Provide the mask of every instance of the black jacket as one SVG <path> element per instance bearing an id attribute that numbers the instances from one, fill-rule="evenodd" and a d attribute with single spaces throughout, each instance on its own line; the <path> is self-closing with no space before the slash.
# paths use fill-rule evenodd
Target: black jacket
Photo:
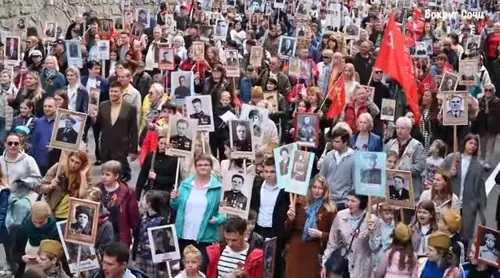
<path id="1" fill-rule="evenodd" d="M 169 156 L 162 153 L 157 153 L 155 158 L 154 165 L 153 169 L 156 174 L 156 179 L 154 180 L 152 188 L 147 187 L 149 171 L 150 171 L 153 153 L 149 153 L 146 157 L 139 173 L 135 190 L 137 198 L 140 199 L 141 193 L 143 189 L 147 191 L 152 189 L 166 191 L 170 192 L 174 187 L 176 175 L 177 164 L 178 158 L 175 156 Z"/>

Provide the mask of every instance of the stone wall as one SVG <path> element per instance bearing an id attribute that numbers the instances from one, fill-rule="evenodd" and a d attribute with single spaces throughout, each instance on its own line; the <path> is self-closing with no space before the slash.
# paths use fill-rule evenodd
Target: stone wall
<path id="1" fill-rule="evenodd" d="M 29 27 L 36 26 L 40 34 L 41 28 L 45 21 L 57 21 L 62 28 L 64 35 L 68 26 L 77 14 L 82 14 L 86 11 L 95 11 L 101 17 L 111 18 L 115 19 L 121 17 L 121 0 L 0 0 L 0 30 L 7 31 L 18 31 L 17 25 L 20 19 L 24 19 L 26 26 Z M 140 6 L 147 5 L 152 12 L 154 0 L 148 1 L 140 0 L 136 0 Z"/>

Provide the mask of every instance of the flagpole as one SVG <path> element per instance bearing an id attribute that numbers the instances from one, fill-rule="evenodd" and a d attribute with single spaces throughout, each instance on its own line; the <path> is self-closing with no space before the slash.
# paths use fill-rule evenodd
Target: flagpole
<path id="1" fill-rule="evenodd" d="M 323 106 L 324 106 L 325 103 L 328 98 L 328 97 L 330 94 L 330 92 L 328 92 L 328 93 L 323 100 L 318 110 L 319 111 L 321 111 Z M 342 73 L 337 79 L 332 87 L 332 88 L 335 87 L 338 82 L 343 75 L 343 70 Z M 329 89 L 330 91 L 330 88 Z"/>

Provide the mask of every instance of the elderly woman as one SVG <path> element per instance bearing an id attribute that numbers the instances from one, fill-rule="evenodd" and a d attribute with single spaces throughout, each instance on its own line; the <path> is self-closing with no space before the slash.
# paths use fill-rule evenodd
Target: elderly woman
<path id="1" fill-rule="evenodd" d="M 359 116 L 364 113 L 369 113 L 373 117 L 377 116 L 380 112 L 380 110 L 373 102 L 369 97 L 368 93 L 366 88 L 357 84 L 354 96 L 346 105 L 338 121 L 345 121 L 349 126 L 354 133 L 358 132 L 357 131 L 356 122 Z"/>
<path id="2" fill-rule="evenodd" d="M 182 36 L 178 35 L 173 38 L 173 47 L 175 51 L 175 55 L 181 58 L 182 61 L 186 60 L 188 58 L 187 55 L 188 54 L 186 49 L 184 45 L 185 45 L 184 39 Z"/>
<path id="3" fill-rule="evenodd" d="M 477 117 L 473 124 L 474 127 L 481 138 L 480 145 L 480 160 L 486 170 L 491 170 L 491 157 L 494 152 L 494 149 L 496 145 L 496 141 L 497 136 L 500 132 L 500 125 L 496 122 L 500 117 L 500 99 L 495 94 L 496 90 L 494 84 L 489 84 L 484 87 L 484 95 L 479 100 L 479 112 Z"/>
<path id="4" fill-rule="evenodd" d="M 412 121 L 406 117 L 399 117 L 396 122 L 396 138 L 390 140 L 385 146 L 385 150 L 387 151 L 391 150 L 397 152 L 399 156 L 398 165 L 397 169 L 401 170 L 410 171 L 412 175 L 412 180 L 414 191 L 414 196 L 416 200 L 418 200 L 423 189 L 421 175 L 425 167 L 426 154 L 423 146 L 419 141 L 411 137 Z"/>
<path id="5" fill-rule="evenodd" d="M 165 92 L 164 88 L 161 84 L 157 83 L 153 83 L 149 89 L 148 93 L 145 97 L 142 104 L 142 114 L 141 118 L 142 120 L 140 124 L 140 130 L 142 131 L 151 124 L 157 119 L 162 109 L 163 104 L 167 101 L 168 95 L 163 92 Z"/>
<path id="6" fill-rule="evenodd" d="M 206 252 L 207 247 L 218 241 L 218 227 L 227 221 L 227 216 L 219 213 L 219 204 L 222 192 L 222 185 L 212 173 L 213 167 L 213 158 L 206 156 L 201 156 L 196 158 L 194 162 L 196 172 L 197 173 L 182 181 L 177 190 L 172 190 L 171 195 L 170 206 L 176 211 L 175 224 L 178 237 L 180 250 L 191 244 L 201 251 L 204 258 L 201 269 L 203 273 L 206 269 L 208 258 Z"/>
<path id="7" fill-rule="evenodd" d="M 45 96 L 54 96 L 56 90 L 63 88 L 67 84 L 64 75 L 59 72 L 59 67 L 57 59 L 55 56 L 48 56 L 45 60 L 45 68 L 40 75 L 42 86 L 45 92 Z"/>
<path id="8" fill-rule="evenodd" d="M 485 181 L 483 175 L 483 168 L 477 158 L 479 143 L 479 135 L 468 134 L 463 140 L 459 152 L 449 154 L 443 163 L 443 167 L 449 171 L 452 178 L 451 181 L 453 192 L 460 199 L 460 207 L 462 211 L 462 230 L 461 234 L 468 242 L 472 242 L 477 213 L 483 214 L 486 206 L 487 200 L 485 189 Z"/>
<path id="9" fill-rule="evenodd" d="M 330 230 L 328 242 L 323 257 L 321 277 L 339 278 L 346 274 L 352 277 L 363 277 L 369 278 L 373 274 L 372 255 L 372 251 L 369 243 L 375 230 L 375 224 L 379 219 L 375 216 L 364 211 L 368 204 L 368 197 L 355 194 L 353 189 L 348 195 L 348 203 L 347 208 L 338 212 L 334 220 Z M 347 250 L 352 241 L 351 250 L 347 252 L 347 259 L 349 260 L 348 273 L 332 273 L 328 268 L 332 260 L 337 259 L 343 254 L 341 250 L 345 248 Z"/>
<path id="10" fill-rule="evenodd" d="M 381 152 L 383 149 L 383 144 L 381 138 L 376 134 L 371 132 L 373 128 L 373 120 L 372 116 L 368 113 L 362 113 L 358 118 L 356 122 L 356 126 L 358 133 L 352 136 L 351 140 L 352 148 L 355 150 L 366 151 Z"/>

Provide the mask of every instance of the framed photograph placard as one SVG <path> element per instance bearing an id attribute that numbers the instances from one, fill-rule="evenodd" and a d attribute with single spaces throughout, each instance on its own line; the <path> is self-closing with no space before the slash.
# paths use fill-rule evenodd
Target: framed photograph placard
<path id="1" fill-rule="evenodd" d="M 395 116 L 396 102 L 394 99 L 384 99 L 386 98 L 382 99 L 381 108 L 381 114 L 380 119 L 382 120 L 389 121 L 393 122 L 395 120 Z"/>
<path id="2" fill-rule="evenodd" d="M 499 245 L 500 237 L 500 232 L 498 231 L 482 225 L 478 225 L 477 230 L 476 237 L 474 259 L 478 260 L 496 268 L 500 267 L 498 254 L 500 251 Z"/>
<path id="3" fill-rule="evenodd" d="M 231 158 L 252 159 L 256 158 L 255 157 L 253 141 L 254 143 L 254 134 L 253 129 L 249 120 L 243 120 L 240 119 L 236 120 L 229 120 L 229 130 L 231 151 Z"/>
<path id="4" fill-rule="evenodd" d="M 168 136 L 168 140 L 170 147 L 167 152 L 172 155 L 182 157 L 189 156 L 193 155 L 194 149 L 195 144 L 194 143 L 197 133 L 197 120 L 183 117 L 181 116 L 171 116 L 169 122 Z"/>
<path id="5" fill-rule="evenodd" d="M 89 246 L 95 246 L 97 235 L 99 217 L 100 203 L 87 200 L 79 199 L 70 197 L 68 215 L 67 219 L 72 221 L 69 225 L 66 225 L 65 234 L 65 241 L 77 244 Z"/>
<path id="6" fill-rule="evenodd" d="M 257 68 L 262 66 L 262 61 L 264 54 L 264 49 L 260 46 L 253 46 L 251 47 L 250 56 L 250 65 L 251 65 Z"/>
<path id="7" fill-rule="evenodd" d="M 219 211 L 220 213 L 224 213 L 230 215 L 238 216 L 244 219 L 247 219 L 250 208 L 250 201 L 251 199 L 254 176 L 251 172 L 241 173 L 235 169 L 231 169 L 223 174 L 222 177 L 223 192 L 221 195 Z"/>
<path id="8" fill-rule="evenodd" d="M 289 170 L 292 165 L 291 159 L 293 154 L 295 150 L 298 150 L 298 143 L 291 143 L 293 144 L 288 144 L 274 149 L 273 152 L 275 160 L 276 171 L 277 183 L 280 188 L 284 188 L 285 184 L 288 184 L 290 180 Z"/>
<path id="9" fill-rule="evenodd" d="M 307 195 L 307 191 L 310 181 L 313 163 L 314 163 L 315 153 L 304 151 L 299 150 L 295 150 L 292 154 L 291 160 L 293 165 L 289 168 L 290 182 L 286 184 L 284 188 L 286 192 L 292 193 L 303 196 Z"/>
<path id="10" fill-rule="evenodd" d="M 411 171 L 393 170 L 386 170 L 386 179 L 387 177 L 386 186 L 386 201 L 388 205 L 392 206 L 396 206 L 405 208 L 414 209 L 414 194 L 412 180 Z"/>
<path id="11" fill-rule="evenodd" d="M 444 126 L 463 125 L 468 125 L 469 121 L 468 116 L 468 102 L 467 100 L 468 96 L 468 92 L 465 91 L 461 92 L 443 92 L 441 93 L 443 105 L 442 114 L 442 123 Z"/>
<path id="12" fill-rule="evenodd" d="M 446 72 L 443 76 L 442 80 L 439 86 L 439 91 L 443 92 L 446 91 L 455 91 L 458 84 L 459 78 L 459 76 L 450 72 Z"/>
<path id="13" fill-rule="evenodd" d="M 214 119 L 212 105 L 212 99 L 210 95 L 202 95 L 198 96 L 192 96 L 186 97 L 186 112 L 188 116 L 192 119 L 197 120 L 198 124 L 197 127 L 197 131 L 210 132 L 214 131 Z"/>
<path id="14" fill-rule="evenodd" d="M 477 74 L 479 72 L 477 59 L 468 59 L 466 60 L 460 60 L 459 65 L 459 85 L 471 86 L 476 84 Z"/>
<path id="15" fill-rule="evenodd" d="M 356 194 L 367 196 L 384 197 L 386 196 L 385 188 L 386 176 L 386 152 L 378 152 L 356 151 L 355 154 L 356 167 L 355 168 L 356 172 L 355 177 L 355 188 Z"/>
<path id="16" fill-rule="evenodd" d="M 318 114 L 314 113 L 296 113 L 295 130 L 295 139 L 299 147 L 307 147 L 314 148 L 318 146 L 319 138 L 319 123 L 320 119 Z"/>
<path id="17" fill-rule="evenodd" d="M 76 151 L 79 149 L 83 134 L 87 116 L 87 114 L 75 112 L 59 108 L 57 111 L 53 130 L 52 131 L 51 139 L 49 145 L 53 148 L 72 151 Z"/>
<path id="18" fill-rule="evenodd" d="M 176 231 L 174 223 L 169 225 L 167 225 L 149 228 L 147 231 L 150 244 L 153 263 L 159 263 L 166 262 L 172 260 L 177 260 L 181 259 L 180 252 Z"/>
<path id="19" fill-rule="evenodd" d="M 262 276 L 264 278 L 273 278 L 274 276 L 275 262 L 275 258 L 277 250 L 277 237 L 272 237 L 274 238 L 267 238 L 264 243 L 263 247 L 264 255 L 263 254 L 264 260 L 264 269 L 263 267 L 264 272 Z"/>
<path id="20" fill-rule="evenodd" d="M 10 36 L 6 36 L 5 38 L 1 38 L 5 40 L 4 53 L 4 58 L 6 62 L 6 63 L 10 63 L 17 64 L 19 61 L 21 57 L 21 41 L 20 37 Z"/>

